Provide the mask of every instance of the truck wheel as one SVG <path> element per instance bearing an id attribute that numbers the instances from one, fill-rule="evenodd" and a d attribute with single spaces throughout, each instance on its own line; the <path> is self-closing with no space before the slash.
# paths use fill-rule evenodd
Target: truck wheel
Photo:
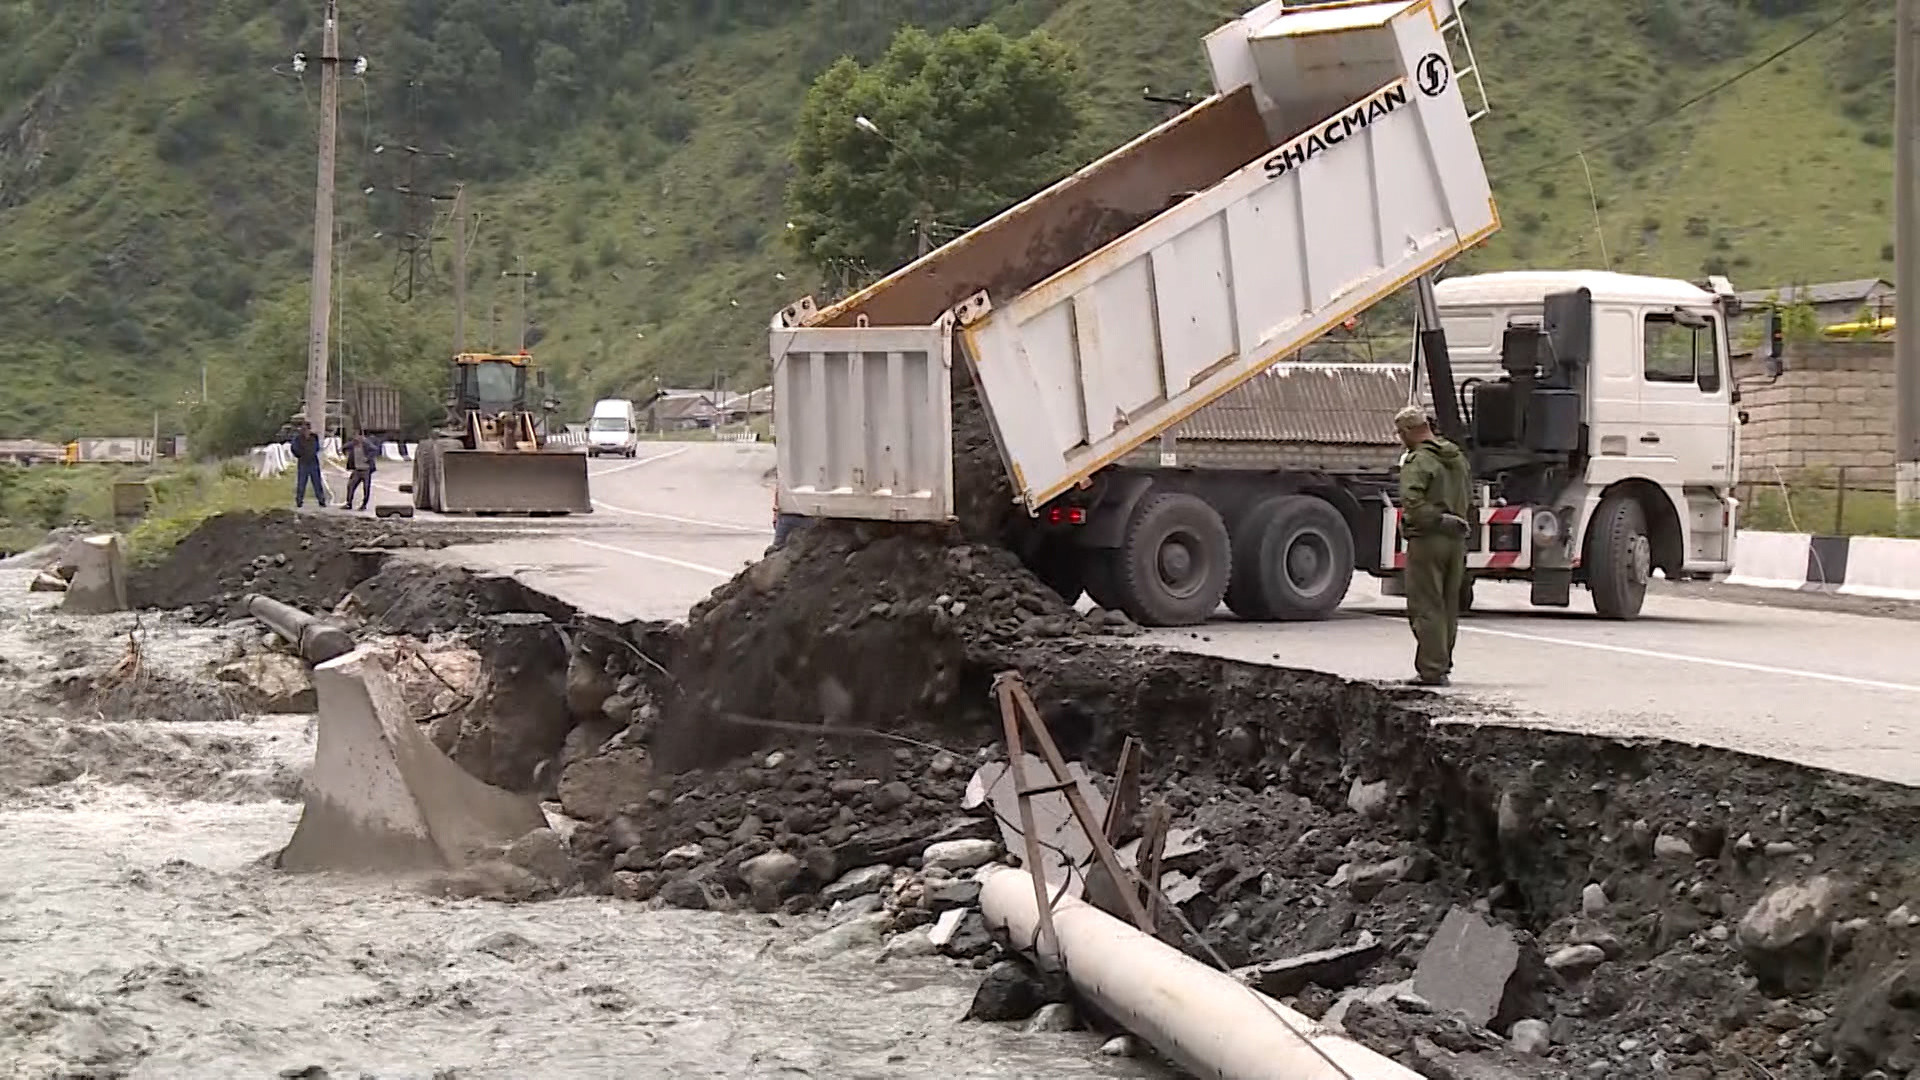
<path id="1" fill-rule="evenodd" d="M 1603 617 L 1613 619 L 1631 619 L 1640 615 L 1651 574 L 1651 546 L 1643 507 L 1631 496 L 1616 494 L 1603 499 L 1592 524 L 1585 557 L 1588 568 L 1588 583 L 1596 610 Z"/>
<path id="2" fill-rule="evenodd" d="M 1266 500 L 1247 514 L 1234 541 L 1233 583 L 1227 598 L 1232 609 L 1244 619 L 1301 621 L 1323 619 L 1339 607 L 1350 586 L 1354 562 L 1354 547 L 1350 529 L 1336 507 L 1311 495 L 1289 495 Z"/>
<path id="3" fill-rule="evenodd" d="M 1218 513 L 1202 499 L 1184 493 L 1168 493 L 1144 498 L 1129 522 L 1123 544 L 1114 557 L 1114 585 L 1122 610 L 1142 626 L 1184 626 L 1202 623 L 1220 606 L 1230 577 L 1231 550 L 1226 526 Z"/>
<path id="4" fill-rule="evenodd" d="M 435 465 L 439 456 L 439 446 L 437 440 L 430 440 L 419 443 L 413 461 L 412 501 L 416 510 L 428 510 L 433 508 L 435 492 L 432 479 Z"/>

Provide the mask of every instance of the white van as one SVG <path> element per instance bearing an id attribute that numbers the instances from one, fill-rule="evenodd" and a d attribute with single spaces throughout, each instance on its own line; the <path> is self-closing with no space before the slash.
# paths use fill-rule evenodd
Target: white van
<path id="1" fill-rule="evenodd" d="M 637 411 L 633 401 L 626 399 L 605 399 L 596 402 L 588 426 L 588 455 L 592 457 L 608 454 L 632 458 L 637 455 L 638 439 Z"/>

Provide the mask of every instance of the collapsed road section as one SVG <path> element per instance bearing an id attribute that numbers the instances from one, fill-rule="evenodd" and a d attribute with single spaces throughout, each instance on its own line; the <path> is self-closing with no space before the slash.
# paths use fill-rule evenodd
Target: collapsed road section
<path id="1" fill-rule="evenodd" d="M 1297 672 L 1133 647 L 1125 618 L 1070 609 L 1005 551 L 940 529 L 819 523 L 720 589 L 682 625 L 610 624 L 502 583 L 396 559 L 350 587 L 338 609 L 373 626 L 454 629 L 474 657 L 449 706 L 411 709 L 433 744 L 483 782 L 548 798 L 581 824 L 565 841 L 569 883 L 519 897 L 583 890 L 677 908 L 824 913 L 833 924 L 808 949 L 823 954 L 882 944 L 887 957 L 939 953 L 987 971 L 975 1016 L 1023 1020 L 1066 993 L 1060 982 L 1019 975 L 1019 940 L 997 937 L 981 909 L 981 869 L 1020 852 L 994 802 L 968 794 L 1004 755 L 993 682 L 1012 671 L 1029 687 L 1053 739 L 1107 798 L 1128 738 L 1144 747 L 1140 792 L 1114 820 L 1123 852 L 1162 814 L 1173 829 L 1159 868 L 1155 938 L 1376 1053 L 1430 1076 L 1844 1075 L 1910 1068 L 1920 1016 L 1906 990 L 1920 888 L 1913 875 L 1920 802 L 1910 790 L 1694 746 L 1431 723 L 1427 696 Z M 1079 1022 L 1120 1033 L 1085 1000 Z"/>

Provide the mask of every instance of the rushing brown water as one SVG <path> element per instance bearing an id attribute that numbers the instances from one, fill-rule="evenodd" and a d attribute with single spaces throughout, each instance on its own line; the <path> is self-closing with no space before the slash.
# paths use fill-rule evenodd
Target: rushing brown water
<path id="1" fill-rule="evenodd" d="M 262 861 L 289 836 L 299 813 L 292 782 L 312 750 L 310 722 L 302 718 L 166 724 L 36 716 L 30 693 L 78 646 L 109 656 L 131 621 L 62 619 L 25 594 L 26 575 L 0 569 L 0 656 L 7 660 L 0 729 L 0 1077 L 649 1078 L 657 1077 L 1000 1078 L 1163 1075 L 1138 1062 L 1099 1057 L 1094 1034 L 1038 1035 L 960 1021 L 976 979 L 942 960 L 876 962 L 875 949 L 810 961 L 788 951 L 820 930 L 819 921 L 672 912 L 591 897 L 519 906 L 435 898 L 404 882 L 281 875 Z M 223 632 L 169 626 L 148 659 L 190 669 L 225 650 Z"/>

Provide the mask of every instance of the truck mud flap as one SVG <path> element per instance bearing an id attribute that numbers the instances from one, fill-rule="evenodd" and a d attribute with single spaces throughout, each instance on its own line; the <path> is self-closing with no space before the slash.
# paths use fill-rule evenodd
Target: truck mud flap
<path id="1" fill-rule="evenodd" d="M 379 661 L 361 649 L 316 667 L 313 674 L 319 710 L 315 760 L 305 782 L 303 814 L 288 845 L 280 853 L 276 864 L 287 871 L 432 872 L 461 866 L 487 850 L 504 846 L 548 824 L 535 799 L 495 788 L 469 775 L 434 746 L 408 715 L 393 684 Z"/>
<path id="2" fill-rule="evenodd" d="M 448 450 L 440 457 L 438 503 L 442 513 L 502 514 L 592 513 L 586 455 L 568 452 L 521 452 Z"/>

